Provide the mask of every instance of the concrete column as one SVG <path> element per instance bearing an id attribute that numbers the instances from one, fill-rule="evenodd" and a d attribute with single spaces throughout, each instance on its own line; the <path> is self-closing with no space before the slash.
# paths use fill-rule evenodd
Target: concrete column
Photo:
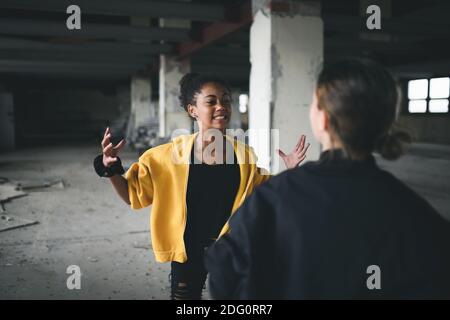
<path id="1" fill-rule="evenodd" d="M 174 55 L 160 55 L 159 90 L 159 137 L 170 137 L 173 131 L 177 129 L 185 129 L 192 131 L 193 123 L 183 108 L 181 108 L 178 97 L 179 95 L 179 82 L 183 75 L 190 72 L 190 59 L 178 60 Z M 167 27 L 190 28 L 190 21 L 178 19 L 160 19 L 160 27 Z"/>
<path id="2" fill-rule="evenodd" d="M 132 77 L 130 86 L 131 98 L 131 104 L 130 115 L 127 132 L 127 136 L 134 137 L 136 129 L 140 126 L 147 126 L 152 123 L 156 122 L 157 113 L 155 103 L 152 103 L 151 99 L 152 93 L 152 88 L 150 75 L 146 74 L 137 74 Z M 142 17 L 131 17 L 131 25 L 136 26 L 150 26 L 150 19 Z M 133 39 L 133 42 L 143 42 L 138 40 Z M 146 43 L 151 44 L 147 41 L 143 41 Z"/>
<path id="3" fill-rule="evenodd" d="M 155 112 L 154 107 L 151 102 L 151 83 L 150 78 L 136 75 L 131 78 L 131 112 L 135 118 L 135 127 L 147 124 L 156 116 Z"/>
<path id="4" fill-rule="evenodd" d="M 320 14 L 320 4 L 316 2 L 290 1 L 259 1 L 253 0 L 254 21 L 251 27 L 250 46 L 250 59 L 252 65 L 250 79 L 249 134 L 249 142 L 254 148 L 259 158 L 258 164 L 276 173 L 285 169 L 284 164 L 279 162 L 275 149 L 280 148 L 286 152 L 290 152 L 295 145 L 300 135 L 305 134 L 310 145 L 307 160 L 316 160 L 320 153 L 320 146 L 314 139 L 309 122 L 309 108 L 317 76 L 323 62 L 323 24 Z M 271 129 L 279 130 L 274 135 L 266 134 Z M 265 134 L 261 133 L 253 130 L 262 130 Z"/>
<path id="5" fill-rule="evenodd" d="M 229 125 L 227 126 L 231 129 L 241 129 L 242 127 L 242 118 L 241 114 L 239 110 L 239 97 L 241 93 L 238 89 L 232 88 L 232 112 Z"/>

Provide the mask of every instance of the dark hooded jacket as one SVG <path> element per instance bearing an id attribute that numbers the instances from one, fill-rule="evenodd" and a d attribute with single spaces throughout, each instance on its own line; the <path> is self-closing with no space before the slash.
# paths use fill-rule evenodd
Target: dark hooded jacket
<path id="1" fill-rule="evenodd" d="M 258 187 L 230 220 L 230 232 L 222 237 L 209 248 L 205 257 L 205 264 L 210 276 L 210 288 L 212 296 L 217 299 L 332 299 L 450 298 L 450 223 L 441 217 L 430 204 L 389 173 L 380 169 L 372 156 L 363 161 L 349 161 L 340 151 L 322 153 L 319 161 L 309 162 L 298 168 L 284 172 Z"/>

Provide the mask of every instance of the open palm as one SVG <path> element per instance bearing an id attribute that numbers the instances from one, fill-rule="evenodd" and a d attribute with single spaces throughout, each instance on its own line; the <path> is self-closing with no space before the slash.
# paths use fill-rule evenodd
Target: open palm
<path id="1" fill-rule="evenodd" d="M 301 135 L 294 149 L 290 154 L 286 155 L 282 150 L 278 149 L 279 156 L 282 158 L 287 168 L 290 169 L 297 167 L 306 157 L 306 152 L 308 148 L 310 145 L 309 143 L 305 143 L 306 138 L 305 135 Z"/>

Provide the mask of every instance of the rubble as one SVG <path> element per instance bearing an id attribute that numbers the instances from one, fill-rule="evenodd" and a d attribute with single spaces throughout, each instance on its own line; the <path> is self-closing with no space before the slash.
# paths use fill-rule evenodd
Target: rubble
<path id="1" fill-rule="evenodd" d="M 1 203 L 20 197 L 25 196 L 28 194 L 26 192 L 22 191 L 20 187 L 19 187 L 15 184 L 8 182 L 4 182 L 0 184 L 0 203 Z"/>
<path id="2" fill-rule="evenodd" d="M 28 226 L 36 224 L 40 222 L 17 217 L 13 217 L 5 214 L 1 214 L 0 217 L 0 232 Z"/>
<path id="3" fill-rule="evenodd" d="M 47 179 L 27 180 L 23 180 L 15 181 L 16 185 L 23 190 L 26 190 L 30 192 L 37 191 L 49 191 L 55 189 L 64 189 L 65 185 L 63 180 L 59 178 L 56 178 L 52 179 Z"/>
<path id="4" fill-rule="evenodd" d="M 47 179 L 23 180 L 10 180 L 0 176 L 0 232 L 15 229 L 40 223 L 37 221 L 31 220 L 9 215 L 3 204 L 13 199 L 29 195 L 25 190 L 30 192 L 41 191 L 51 191 L 60 189 L 64 189 L 65 185 L 63 180 L 59 178 Z"/>

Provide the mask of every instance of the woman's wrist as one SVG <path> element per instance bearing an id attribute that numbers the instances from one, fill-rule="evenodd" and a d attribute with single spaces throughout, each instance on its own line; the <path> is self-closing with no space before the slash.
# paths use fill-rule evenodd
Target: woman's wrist
<path id="1" fill-rule="evenodd" d="M 115 175 L 122 175 L 125 171 L 122 165 L 121 161 L 119 157 L 117 157 L 117 161 L 113 163 L 110 167 L 106 167 L 103 162 L 103 156 L 102 154 L 97 156 L 94 160 L 94 168 L 97 174 L 101 177 L 111 177 Z"/>

